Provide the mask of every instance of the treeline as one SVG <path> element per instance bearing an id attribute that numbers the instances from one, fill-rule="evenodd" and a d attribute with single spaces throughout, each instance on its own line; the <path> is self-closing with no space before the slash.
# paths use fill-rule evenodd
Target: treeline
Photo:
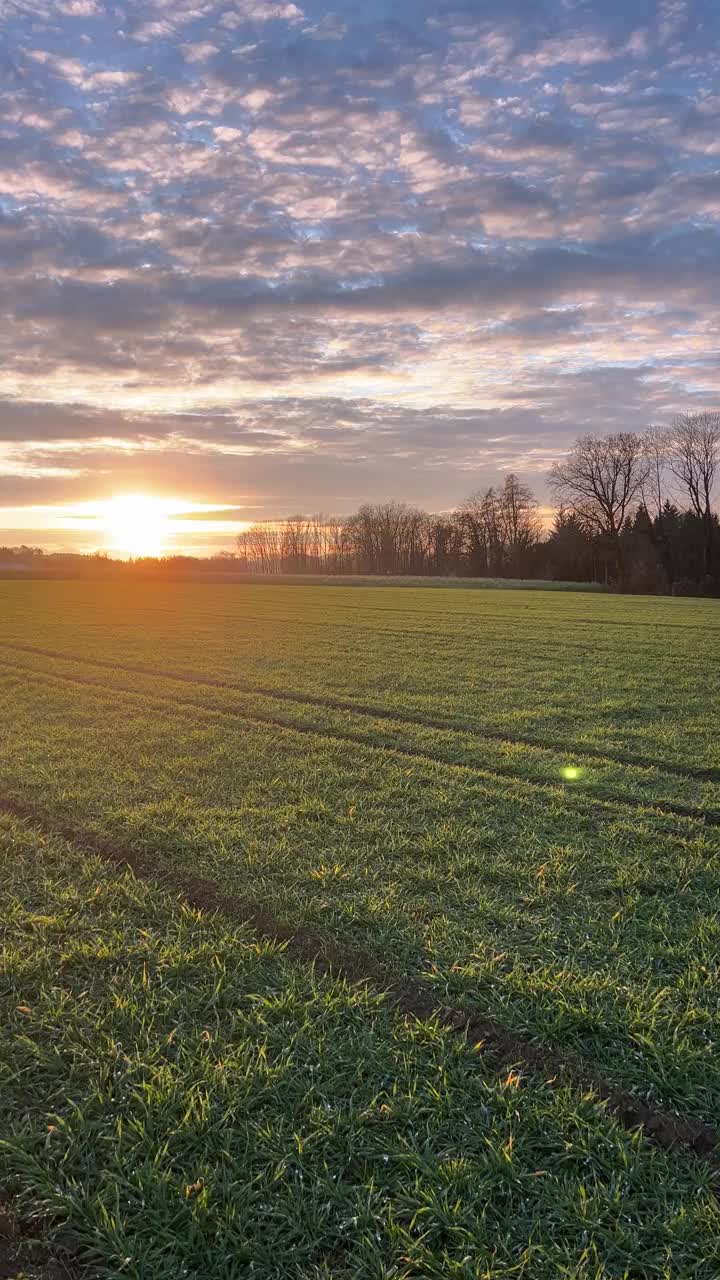
<path id="1" fill-rule="evenodd" d="M 245 576 L 417 576 L 506 579 L 602 584 L 630 592 L 720 595 L 720 526 L 711 501 L 720 463 L 720 413 L 680 414 L 670 429 L 581 437 L 548 476 L 557 504 L 549 529 L 530 487 L 512 472 L 501 485 L 474 494 L 451 513 L 432 514 L 400 502 L 366 503 L 348 517 L 298 516 L 255 524 L 238 537 L 236 553 L 224 551 L 207 558 L 184 555 L 117 561 L 104 554 L 44 553 L 36 547 L 0 548 L 0 576 L 238 580 Z"/>
<path id="2" fill-rule="evenodd" d="M 114 559 L 103 551 L 91 553 L 67 552 L 47 552 L 41 547 L 29 545 L 15 546 L 0 546 L 0 578 L 79 579 L 91 580 L 118 579 L 151 579 L 166 580 L 175 578 L 182 580 L 201 578 L 228 580 L 237 578 L 240 574 L 238 557 L 234 553 L 222 551 L 210 557 L 203 557 L 181 554 L 162 556 L 135 557 L 128 560 Z"/>
<path id="3" fill-rule="evenodd" d="M 526 570 L 534 561 L 543 536 L 538 505 L 530 489 L 511 473 L 500 490 L 490 489 L 467 500 L 458 510 L 446 515 L 432 515 L 401 502 L 367 503 L 347 518 L 300 515 L 254 525 L 237 538 L 238 555 L 247 570 L 270 575 L 297 573 L 388 575 L 458 575 L 484 577 L 532 577 Z"/>
<path id="4" fill-rule="evenodd" d="M 416 575 L 518 578 L 607 583 L 626 591 L 686 594 L 720 594 L 720 528 L 711 500 L 720 458 L 720 413 L 680 414 L 670 429 L 579 438 L 565 459 L 554 466 L 548 479 L 559 504 L 549 531 L 543 525 L 533 490 L 512 472 L 500 487 L 473 494 L 453 512 L 435 515 L 400 502 L 366 503 L 349 517 L 301 516 L 255 524 L 237 539 L 239 567 L 246 572 L 266 575 L 309 574 Z"/>

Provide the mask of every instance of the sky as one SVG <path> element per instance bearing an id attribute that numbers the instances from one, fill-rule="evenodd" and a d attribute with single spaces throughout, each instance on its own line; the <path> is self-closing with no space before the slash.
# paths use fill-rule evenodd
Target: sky
<path id="1" fill-rule="evenodd" d="M 718 407 L 720 385 L 720 4 L 712 0 L 225 0 L 0 0 L 0 542 L 93 550 L 104 544 L 103 503 L 122 495 L 151 493 L 175 505 L 174 549 L 231 549 L 235 532 L 249 521 L 302 511 L 351 512 L 361 501 L 397 498 L 442 511 L 515 469 L 546 499 L 546 472 L 578 435 L 669 422 L 676 411 Z"/>

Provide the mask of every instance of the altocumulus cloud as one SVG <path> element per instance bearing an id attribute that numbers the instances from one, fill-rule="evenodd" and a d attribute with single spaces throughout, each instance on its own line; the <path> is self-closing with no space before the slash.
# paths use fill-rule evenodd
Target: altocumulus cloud
<path id="1" fill-rule="evenodd" d="M 254 517 L 300 507 L 347 510 L 362 497 L 402 496 L 436 508 L 451 505 L 476 483 L 514 466 L 542 487 L 543 471 L 578 432 L 661 422 L 676 409 L 717 403 L 720 257 L 720 14 L 714 0 L 483 0 L 339 0 L 334 4 L 278 0 L 131 0 L 3 0 L 0 149 L 0 503 L 7 506 L 81 500 L 131 485 L 179 491 L 199 501 L 226 502 Z"/>

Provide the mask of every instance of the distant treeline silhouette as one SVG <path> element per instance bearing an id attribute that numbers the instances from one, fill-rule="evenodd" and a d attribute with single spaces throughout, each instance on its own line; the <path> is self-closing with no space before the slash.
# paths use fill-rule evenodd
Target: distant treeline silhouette
<path id="1" fill-rule="evenodd" d="M 300 515 L 258 523 L 238 536 L 236 551 L 205 558 L 180 555 L 120 562 L 103 555 L 44 554 L 35 547 L 0 548 L 0 574 L 57 577 L 199 577 L 226 581 L 242 577 L 320 575 L 324 577 L 413 576 L 510 579 L 603 584 L 629 592 L 720 595 L 720 525 L 712 504 L 713 487 L 720 464 L 720 413 L 679 414 L 670 429 L 652 428 L 642 435 L 628 432 L 578 438 L 564 460 L 554 464 L 548 480 L 558 503 L 550 529 L 545 528 L 532 489 L 512 472 L 500 486 L 476 492 L 451 513 L 432 514 L 401 502 L 366 503 L 350 516 Z"/>
<path id="2" fill-rule="evenodd" d="M 712 504 L 712 490 L 720 459 L 720 413 L 680 414 L 671 429 L 582 437 L 550 473 L 550 485 L 559 502 L 550 530 L 544 530 L 534 492 L 514 473 L 507 474 L 501 487 L 475 493 L 452 512 L 438 515 L 398 502 L 366 503 L 348 517 L 296 516 L 254 525 L 238 537 L 238 558 L 245 571 L 269 576 L 294 574 L 462 576 L 609 583 L 625 591 L 686 594 L 720 594 L 720 528 Z"/>

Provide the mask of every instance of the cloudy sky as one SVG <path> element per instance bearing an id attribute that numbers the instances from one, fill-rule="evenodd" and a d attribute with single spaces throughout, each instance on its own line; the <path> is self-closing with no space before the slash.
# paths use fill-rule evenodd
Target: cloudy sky
<path id="1" fill-rule="evenodd" d="M 577 434 L 667 421 L 678 408 L 718 407 L 720 276 L 720 5 L 714 0 L 225 0 L 0 0 L 0 300 L 0 542 L 95 546 L 102 540 L 81 505 L 142 491 L 213 509 L 194 512 L 185 545 L 231 546 L 234 522 L 302 510 L 349 511 L 363 498 L 399 498 L 444 510 L 513 467 L 543 493 L 546 468 Z"/>

